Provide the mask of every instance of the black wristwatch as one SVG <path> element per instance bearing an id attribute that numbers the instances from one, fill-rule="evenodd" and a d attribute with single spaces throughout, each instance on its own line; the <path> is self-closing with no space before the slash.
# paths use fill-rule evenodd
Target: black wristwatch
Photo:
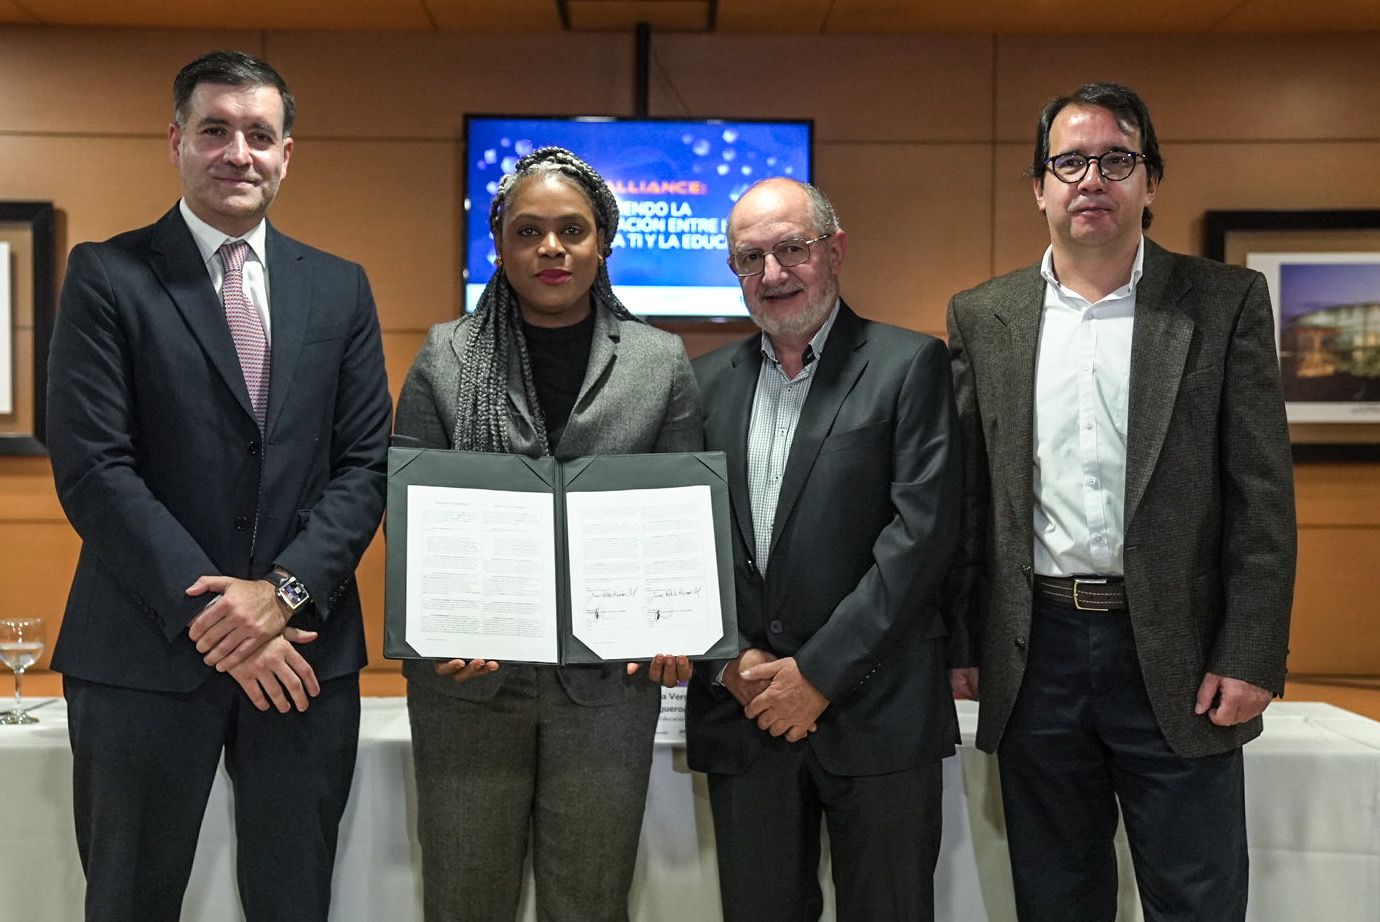
<path id="1" fill-rule="evenodd" d="M 261 578 L 275 586 L 278 599 L 285 605 L 290 612 L 294 613 L 310 600 L 310 594 L 306 587 L 295 577 L 283 571 L 275 570 Z"/>

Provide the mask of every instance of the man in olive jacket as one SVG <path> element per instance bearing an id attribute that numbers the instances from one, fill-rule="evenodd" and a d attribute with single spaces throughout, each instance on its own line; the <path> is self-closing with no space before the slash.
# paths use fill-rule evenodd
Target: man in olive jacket
<path id="1" fill-rule="evenodd" d="M 1030 175 L 1052 239 L 1044 261 L 955 296 L 949 308 L 950 351 L 965 452 L 965 545 L 952 585 L 954 692 L 981 700 L 978 746 L 998 753 L 1018 908 L 1022 920 L 1112 921 L 1117 907 L 1116 861 L 1112 843 L 1119 812 L 1127 827 L 1146 920 L 1244 919 L 1247 867 L 1241 745 L 1261 733 L 1261 712 L 1283 689 L 1296 550 L 1291 460 L 1266 282 L 1257 272 L 1165 251 L 1142 235 L 1164 169 L 1148 111 L 1133 91 L 1094 83 L 1045 107 Z"/>

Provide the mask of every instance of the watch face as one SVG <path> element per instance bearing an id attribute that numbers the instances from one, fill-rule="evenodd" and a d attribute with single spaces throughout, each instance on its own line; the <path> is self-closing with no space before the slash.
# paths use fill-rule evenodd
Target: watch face
<path id="1" fill-rule="evenodd" d="M 277 594 L 290 609 L 295 611 L 303 605 L 310 597 L 304 585 L 294 577 L 288 577 L 279 585 Z"/>

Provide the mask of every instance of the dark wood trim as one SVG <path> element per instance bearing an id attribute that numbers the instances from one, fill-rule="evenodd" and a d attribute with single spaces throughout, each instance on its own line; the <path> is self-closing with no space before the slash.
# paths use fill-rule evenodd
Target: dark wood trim
<path id="1" fill-rule="evenodd" d="M 47 455 L 45 438 L 47 365 L 56 307 L 54 209 L 51 202 L 0 202 L 0 223 L 28 223 L 32 241 L 32 261 L 29 267 L 32 277 L 34 331 L 33 356 L 33 433 L 0 436 L 0 455 Z"/>

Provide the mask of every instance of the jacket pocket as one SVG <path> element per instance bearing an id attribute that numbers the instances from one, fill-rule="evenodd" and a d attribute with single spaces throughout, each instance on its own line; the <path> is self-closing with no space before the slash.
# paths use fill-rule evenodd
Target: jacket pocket
<path id="1" fill-rule="evenodd" d="M 890 444 L 891 420 L 879 420 L 855 428 L 833 433 L 826 437 L 821 447 L 821 453 L 827 453 L 855 449 L 888 448 Z"/>

